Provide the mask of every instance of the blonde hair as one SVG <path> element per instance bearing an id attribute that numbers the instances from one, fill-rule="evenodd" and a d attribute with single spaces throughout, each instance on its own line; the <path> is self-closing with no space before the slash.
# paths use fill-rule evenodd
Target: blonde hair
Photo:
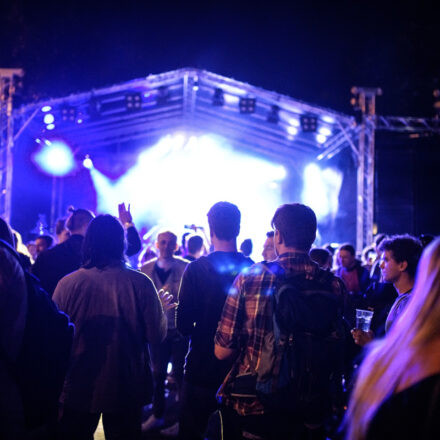
<path id="1" fill-rule="evenodd" d="M 390 331 L 382 341 L 372 343 L 367 356 L 363 362 L 358 375 L 345 420 L 347 439 L 354 440 L 362 440 L 366 438 L 370 422 L 383 401 L 393 394 L 403 382 L 409 371 L 422 367 L 424 359 L 420 358 L 422 352 L 432 341 L 440 338 L 440 237 L 425 249 L 419 264 L 415 284 L 411 298 L 406 308 Z"/>

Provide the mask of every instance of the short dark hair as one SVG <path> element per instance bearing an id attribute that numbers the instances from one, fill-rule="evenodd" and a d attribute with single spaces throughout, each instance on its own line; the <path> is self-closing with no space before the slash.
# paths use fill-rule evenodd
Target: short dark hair
<path id="1" fill-rule="evenodd" d="M 71 206 L 70 210 L 71 214 L 66 221 L 65 225 L 67 229 L 71 232 L 77 231 L 83 227 L 88 225 L 92 220 L 95 216 L 88 210 L 79 208 L 75 210 Z"/>
<path id="2" fill-rule="evenodd" d="M 116 261 L 124 262 L 124 257 L 125 239 L 124 230 L 119 220 L 112 216 L 107 214 L 98 216 L 91 221 L 87 229 L 83 245 L 83 259 L 85 268 L 89 268 L 96 267 L 101 269 Z"/>
<path id="3" fill-rule="evenodd" d="M 299 203 L 283 204 L 276 210 L 271 223 L 274 228 L 279 231 L 286 246 L 308 251 L 315 240 L 316 236 L 317 222 L 315 212 L 309 207 Z"/>
<path id="4" fill-rule="evenodd" d="M 244 239 L 240 246 L 240 251 L 247 257 L 251 255 L 253 247 L 253 244 L 251 239 Z"/>
<path id="5" fill-rule="evenodd" d="M 193 254 L 201 250 L 203 246 L 203 239 L 201 236 L 197 235 L 191 235 L 187 241 L 187 249 L 190 254 Z"/>
<path id="6" fill-rule="evenodd" d="M 52 245 L 54 240 L 52 236 L 48 235 L 39 235 L 41 236 L 37 236 L 36 239 L 42 239 L 46 242 L 47 248 L 50 248 Z"/>
<path id="7" fill-rule="evenodd" d="M 347 251 L 353 256 L 357 255 L 356 254 L 356 252 L 354 246 L 349 243 L 345 243 L 341 245 L 338 250 L 341 251 L 341 250 L 346 251 Z"/>
<path id="8" fill-rule="evenodd" d="M 414 278 L 417 270 L 417 266 L 423 249 L 420 241 L 415 237 L 408 235 L 396 235 L 382 241 L 379 248 L 382 251 L 387 251 L 392 252 L 393 258 L 396 262 L 400 263 L 406 261 L 407 265 L 406 271 L 411 278 Z"/>
<path id="9" fill-rule="evenodd" d="M 326 249 L 322 248 L 312 248 L 309 253 L 310 258 L 315 262 L 321 267 L 323 267 L 328 263 L 331 261 L 332 257 L 331 253 Z"/>
<path id="10" fill-rule="evenodd" d="M 223 202 L 218 202 L 212 206 L 207 215 L 208 217 L 208 221 L 211 233 L 214 233 L 218 239 L 228 241 L 235 239 L 239 235 L 240 229 L 241 213 L 237 206 L 229 202 L 221 201 Z"/>

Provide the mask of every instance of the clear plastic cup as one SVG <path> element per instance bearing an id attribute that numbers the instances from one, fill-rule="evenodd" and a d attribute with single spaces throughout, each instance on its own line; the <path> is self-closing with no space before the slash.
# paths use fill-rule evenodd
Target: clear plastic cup
<path id="1" fill-rule="evenodd" d="M 365 332 L 367 332 L 370 330 L 370 326 L 373 315 L 373 311 L 368 310 L 356 309 L 356 328 L 361 330 Z"/>

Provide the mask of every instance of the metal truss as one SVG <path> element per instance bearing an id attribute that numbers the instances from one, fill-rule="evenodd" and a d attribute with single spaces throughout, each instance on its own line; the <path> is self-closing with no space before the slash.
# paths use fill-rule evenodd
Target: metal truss
<path id="1" fill-rule="evenodd" d="M 36 137 L 62 137 L 68 144 L 86 149 L 93 155 L 93 149 L 109 145 L 122 145 L 134 141 L 144 141 L 148 144 L 156 138 L 172 131 L 180 130 L 195 134 L 208 132 L 226 137 L 235 146 L 285 162 L 287 166 L 295 164 L 300 158 L 309 160 L 315 158 L 320 161 L 331 158 L 347 147 L 351 149 L 357 164 L 357 223 L 356 246 L 358 251 L 372 242 L 374 203 L 374 166 L 375 130 L 383 130 L 407 132 L 440 132 L 439 121 L 432 119 L 376 116 L 375 111 L 375 100 L 379 89 L 354 88 L 357 106 L 362 111 L 362 121 L 357 125 L 355 118 L 324 108 L 308 104 L 274 92 L 199 69 L 186 68 L 145 77 L 109 87 L 27 105 L 13 113 L 19 130 L 15 133 L 15 140 L 25 131 Z M 55 118 L 55 130 L 48 132 L 42 120 L 44 115 L 41 111 L 44 106 L 50 106 Z M 302 131 L 300 121 L 305 116 L 316 119 L 316 132 Z M 134 109 L 125 106 L 128 94 L 136 94 L 141 97 L 139 108 Z M 252 112 L 241 113 L 239 103 L 244 97 L 255 101 Z M 74 110 L 75 121 L 63 121 L 61 115 L 66 107 Z M 2 148 L 13 142 L 9 125 L 9 136 L 2 137 Z M 2 179 L 2 194 L 11 194 L 7 191 Z"/>
<path id="2" fill-rule="evenodd" d="M 411 133 L 429 132 L 437 134 L 440 134 L 440 119 L 432 118 L 403 117 L 396 116 L 376 116 L 375 123 L 375 130 Z"/>
<path id="3" fill-rule="evenodd" d="M 15 78 L 24 76 L 22 69 L 0 69 L 0 216 L 8 222 L 10 221 L 11 207 L 11 199 L 13 171 L 14 122 L 13 111 L 13 97 L 15 93 Z"/>

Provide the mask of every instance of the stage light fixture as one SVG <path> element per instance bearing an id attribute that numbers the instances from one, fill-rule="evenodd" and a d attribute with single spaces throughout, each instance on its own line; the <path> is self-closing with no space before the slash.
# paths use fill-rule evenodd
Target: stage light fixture
<path id="1" fill-rule="evenodd" d="M 328 123 L 331 124 L 335 123 L 335 119 L 333 117 L 326 115 L 322 117 L 322 119 L 323 121 Z"/>
<path id="2" fill-rule="evenodd" d="M 125 95 L 125 101 L 126 109 L 129 111 L 137 111 L 141 109 L 142 105 L 142 98 L 141 93 L 130 93 Z"/>
<path id="3" fill-rule="evenodd" d="M 170 97 L 170 93 L 168 87 L 166 86 L 160 86 L 157 90 L 157 96 L 156 100 L 158 105 L 165 105 L 168 101 Z"/>
<path id="4" fill-rule="evenodd" d="M 51 106 L 45 105 L 47 106 L 43 106 L 41 109 L 41 111 L 45 113 L 51 110 L 52 109 Z"/>
<path id="5" fill-rule="evenodd" d="M 300 118 L 300 122 L 301 128 L 303 132 L 311 133 L 316 132 L 317 128 L 317 118 L 316 116 L 306 115 L 301 115 Z"/>
<path id="6" fill-rule="evenodd" d="M 53 123 L 55 119 L 53 114 L 49 113 L 48 113 L 46 114 L 45 114 L 43 119 L 44 123 L 48 125 L 49 124 L 53 124 Z"/>
<path id="7" fill-rule="evenodd" d="M 34 155 L 33 159 L 42 170 L 48 174 L 55 176 L 63 176 L 71 172 L 74 167 L 74 161 L 73 154 L 69 147 L 64 143 L 59 141 L 51 142 L 49 140 L 49 143 L 45 142 L 45 145 Z"/>
<path id="8" fill-rule="evenodd" d="M 220 88 L 216 88 L 214 91 L 212 102 L 212 105 L 215 106 L 223 106 L 225 101 L 224 94 L 223 90 Z"/>
<path id="9" fill-rule="evenodd" d="M 256 100 L 255 98 L 247 97 L 241 97 L 239 103 L 239 109 L 240 113 L 245 114 L 251 114 L 255 112 L 256 106 Z"/>
<path id="10" fill-rule="evenodd" d="M 320 134 L 327 137 L 331 135 L 332 132 L 331 131 L 328 127 L 320 127 L 318 131 L 319 133 Z"/>
<path id="11" fill-rule="evenodd" d="M 280 109 L 279 106 L 275 105 L 272 105 L 271 108 L 270 112 L 268 113 L 267 120 L 268 122 L 276 124 L 279 122 L 279 113 Z"/>
<path id="12" fill-rule="evenodd" d="M 77 113 L 77 109 L 71 106 L 63 106 L 61 109 L 61 116 L 63 121 L 66 122 L 74 122 L 76 121 Z"/>
<path id="13" fill-rule="evenodd" d="M 317 134 L 316 137 L 317 142 L 321 144 L 325 143 L 327 139 L 327 137 L 325 135 L 321 134 Z"/>
<path id="14" fill-rule="evenodd" d="M 55 128 L 55 124 L 50 124 L 46 126 L 46 129 L 50 131 L 54 129 Z"/>
<path id="15" fill-rule="evenodd" d="M 298 132 L 298 131 L 297 127 L 293 126 L 288 126 L 287 129 L 288 134 L 292 136 L 295 136 Z"/>
<path id="16" fill-rule="evenodd" d="M 93 168 L 94 167 L 93 162 L 89 155 L 87 154 L 84 159 L 83 162 L 84 169 L 85 168 L 89 170 Z"/>

